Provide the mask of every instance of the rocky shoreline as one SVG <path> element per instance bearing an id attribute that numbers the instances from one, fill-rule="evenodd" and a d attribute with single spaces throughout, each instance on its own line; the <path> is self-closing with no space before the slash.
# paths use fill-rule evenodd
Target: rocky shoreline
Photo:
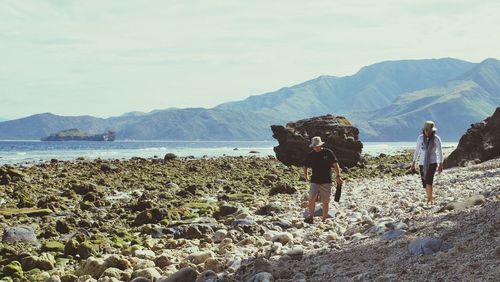
<path id="1" fill-rule="evenodd" d="M 95 160 L 57 161 L 29 166 L 0 166 L 0 227 L 3 235 L 0 247 L 1 281 L 195 281 L 273 281 L 392 280 L 432 280 L 455 277 L 459 280 L 488 280 L 499 276 L 498 263 L 500 252 L 498 245 L 500 160 L 496 159 L 480 164 L 447 170 L 436 179 L 437 205 L 431 208 L 424 206 L 424 193 L 419 188 L 419 176 L 408 173 L 411 152 L 394 156 L 366 157 L 360 165 L 343 171 L 346 182 L 341 202 L 332 208 L 334 218 L 325 223 L 305 224 L 303 218 L 308 184 L 302 180 L 302 168 L 285 166 L 273 158 L 233 157 L 197 159 L 183 158 L 167 155 L 165 159 Z M 434 255 L 413 255 L 409 244 L 428 244 L 415 239 L 436 238 L 431 252 L 444 251 Z M 472 270 L 452 261 L 459 255 L 475 263 Z M 464 238 L 459 231 L 449 234 L 459 220 L 466 220 Z M 479 236 L 481 241 L 471 241 L 475 236 Z"/>

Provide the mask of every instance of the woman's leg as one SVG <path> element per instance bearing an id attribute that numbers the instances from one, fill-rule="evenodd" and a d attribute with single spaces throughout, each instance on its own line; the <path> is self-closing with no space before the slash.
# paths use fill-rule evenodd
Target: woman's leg
<path id="1" fill-rule="evenodd" d="M 431 184 L 427 184 L 426 187 L 427 199 L 427 203 L 429 204 L 433 204 L 433 188 Z"/>

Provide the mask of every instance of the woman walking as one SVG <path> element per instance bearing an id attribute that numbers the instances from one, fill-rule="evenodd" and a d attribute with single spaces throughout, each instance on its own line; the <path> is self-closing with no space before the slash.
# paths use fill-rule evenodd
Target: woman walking
<path id="1" fill-rule="evenodd" d="M 441 173 L 443 169 L 443 157 L 441 141 L 440 137 L 436 133 L 437 129 L 433 121 L 426 121 L 422 133 L 418 138 L 412 164 L 410 169 L 415 170 L 415 164 L 418 158 L 419 160 L 419 165 L 423 188 L 426 188 L 427 198 L 427 203 L 433 205 L 433 181 L 436 170 Z"/>

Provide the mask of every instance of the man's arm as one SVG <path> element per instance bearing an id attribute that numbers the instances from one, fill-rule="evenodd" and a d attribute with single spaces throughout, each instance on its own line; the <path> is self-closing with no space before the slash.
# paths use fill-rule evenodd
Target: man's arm
<path id="1" fill-rule="evenodd" d="M 333 167 L 336 174 L 336 183 L 338 184 L 342 184 L 343 182 L 342 178 L 341 177 L 341 170 L 339 166 L 338 162 L 335 162 L 332 167 Z"/>
<path id="2" fill-rule="evenodd" d="M 306 182 L 310 181 L 309 180 L 308 169 L 305 165 L 304 168 L 304 177 Z"/>

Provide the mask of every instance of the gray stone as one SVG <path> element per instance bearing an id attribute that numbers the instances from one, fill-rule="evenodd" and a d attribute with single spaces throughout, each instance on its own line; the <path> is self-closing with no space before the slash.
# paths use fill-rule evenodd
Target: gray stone
<path id="1" fill-rule="evenodd" d="M 391 230 L 384 233 L 382 237 L 383 240 L 393 240 L 398 238 L 404 235 L 406 232 L 402 230 L 397 229 L 395 230 Z"/>
<path id="2" fill-rule="evenodd" d="M 353 281 L 358 282 L 368 281 L 371 280 L 371 274 L 367 272 L 363 273 L 361 273 L 353 277 Z"/>
<path id="3" fill-rule="evenodd" d="M 290 256 L 293 259 L 299 260 L 302 259 L 304 252 L 304 250 L 302 246 L 297 246 L 290 249 L 286 252 L 286 255 Z"/>
<path id="4" fill-rule="evenodd" d="M 431 255 L 438 252 L 442 251 L 446 251 L 452 248 L 452 246 L 448 243 L 444 241 L 435 239 L 427 238 L 423 239 L 418 239 L 411 242 L 408 247 L 410 254 L 415 255 Z"/>
<path id="5" fill-rule="evenodd" d="M 292 282 L 306 282 L 306 276 L 302 273 L 296 273 L 292 278 Z"/>
<path id="6" fill-rule="evenodd" d="M 192 268 L 188 267 L 186 267 L 174 273 L 167 278 L 163 277 L 158 280 L 157 282 L 196 282 L 198 275 L 196 270 Z"/>
<path id="7" fill-rule="evenodd" d="M 484 203 L 486 199 L 483 195 L 476 195 L 464 199 L 461 201 L 456 202 L 447 204 L 444 208 L 444 210 L 461 210 L 469 208 L 476 205 L 480 205 Z"/>
<path id="8" fill-rule="evenodd" d="M 152 280 L 144 277 L 137 277 L 133 279 L 129 282 L 152 282 Z"/>
<path id="9" fill-rule="evenodd" d="M 272 223 L 273 225 L 278 226 L 283 229 L 288 229 L 293 227 L 292 223 L 290 221 L 286 220 L 278 220 L 280 221 L 276 221 Z"/>
<path id="10" fill-rule="evenodd" d="M 196 282 L 217 282 L 218 278 L 216 273 L 214 271 L 210 270 L 205 270 L 207 271 L 202 272 L 196 280 Z"/>
<path id="11" fill-rule="evenodd" d="M 35 234 L 33 228 L 32 228 L 28 226 L 18 226 L 6 230 L 3 235 L 2 242 L 10 244 L 13 243 L 18 242 L 22 242 L 29 243 L 33 245 L 39 245 L 38 239 L 37 239 Z"/>
<path id="12" fill-rule="evenodd" d="M 315 211 L 314 216 L 322 216 L 323 209 L 321 204 L 317 204 L 315 208 Z M 328 218 L 334 218 L 335 216 L 335 210 L 334 212 L 333 208 L 330 208 L 328 212 Z M 309 210 L 307 209 L 305 209 L 303 215 L 304 218 L 308 218 L 309 216 Z"/>
<path id="13" fill-rule="evenodd" d="M 247 282 L 273 282 L 274 280 L 274 278 L 270 273 L 266 272 L 261 272 L 248 279 Z"/>

